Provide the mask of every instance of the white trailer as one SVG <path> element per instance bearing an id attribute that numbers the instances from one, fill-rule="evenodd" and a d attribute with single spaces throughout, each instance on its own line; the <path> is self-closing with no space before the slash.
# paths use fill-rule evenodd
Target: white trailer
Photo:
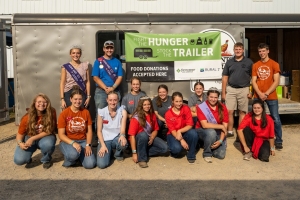
<path id="1" fill-rule="evenodd" d="M 245 43 L 245 27 L 261 27 L 266 26 L 270 27 L 283 26 L 298 26 L 299 14 L 282 14 L 278 15 L 274 14 L 228 14 L 224 15 L 220 14 L 144 14 L 132 13 L 130 14 L 14 14 L 12 20 L 12 25 L 14 64 L 14 74 L 15 96 L 16 123 L 18 124 L 21 118 L 24 114 L 34 95 L 39 92 L 45 93 L 49 96 L 54 107 L 59 111 L 59 96 L 60 66 L 69 60 L 69 50 L 72 45 L 81 45 L 83 49 L 81 61 L 88 61 L 91 63 L 102 54 L 102 46 L 104 41 L 112 39 L 115 43 L 115 55 L 120 56 L 125 55 L 125 51 L 124 32 L 153 33 L 198 33 L 210 29 L 218 29 L 230 33 L 236 42 L 241 42 Z M 169 88 L 169 93 L 176 91 L 181 91 L 186 99 L 190 96 L 192 87 L 191 86 L 194 80 L 176 81 L 164 82 Z M 295 102 L 288 101 L 284 106 L 280 106 L 280 113 L 300 113 L 300 104 Z M 152 97 L 157 94 L 157 86 L 162 82 L 156 82 L 154 77 L 152 82 L 142 83 L 142 88 L 148 95 Z M 220 80 L 207 80 L 203 83 L 208 87 L 213 83 L 220 88 Z M 123 94 L 128 92 L 129 85 L 125 77 L 123 79 L 122 88 Z M 94 103 L 91 101 L 90 111 L 94 116 Z M 93 96 L 94 88 L 93 81 L 91 91 Z M 126 69 L 126 62 L 123 62 L 123 68 Z"/>

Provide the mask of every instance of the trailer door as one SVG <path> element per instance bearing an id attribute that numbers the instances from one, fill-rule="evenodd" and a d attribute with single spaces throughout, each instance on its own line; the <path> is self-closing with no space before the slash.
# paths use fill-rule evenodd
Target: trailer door
<path id="1" fill-rule="evenodd" d="M 8 100 L 8 87 L 7 81 L 6 58 L 6 38 L 4 22 L 1 19 L 0 21 L 0 66 L 0 111 L 0 122 L 9 120 Z"/>

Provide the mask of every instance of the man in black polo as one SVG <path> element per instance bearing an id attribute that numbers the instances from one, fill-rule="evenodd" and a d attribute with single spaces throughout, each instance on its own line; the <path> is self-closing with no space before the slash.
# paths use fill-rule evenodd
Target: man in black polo
<path id="1" fill-rule="evenodd" d="M 234 110 L 239 110 L 239 123 L 241 122 L 245 115 L 248 111 L 248 99 L 252 97 L 252 93 L 251 95 L 249 89 L 251 78 L 252 68 L 253 62 L 248 58 L 244 57 L 244 45 L 238 41 L 234 46 L 234 52 L 235 56 L 231 59 L 227 61 L 223 70 L 222 77 L 222 101 L 226 101 L 226 106 L 228 110 L 229 116 L 228 130 L 227 137 L 231 137 L 234 136 L 233 130 L 234 120 Z"/>

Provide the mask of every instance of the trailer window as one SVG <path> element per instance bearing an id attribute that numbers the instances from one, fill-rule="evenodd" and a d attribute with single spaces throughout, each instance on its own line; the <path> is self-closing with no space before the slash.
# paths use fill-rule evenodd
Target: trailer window
<path id="1" fill-rule="evenodd" d="M 121 62 L 125 62 L 125 35 L 123 31 L 98 31 L 96 35 L 96 56 L 99 57 L 103 56 L 103 45 L 105 41 L 109 40 L 114 42 L 114 52 L 113 56 L 119 59 L 120 59 Z M 139 31 L 131 30 L 126 32 L 133 32 L 137 33 Z"/>

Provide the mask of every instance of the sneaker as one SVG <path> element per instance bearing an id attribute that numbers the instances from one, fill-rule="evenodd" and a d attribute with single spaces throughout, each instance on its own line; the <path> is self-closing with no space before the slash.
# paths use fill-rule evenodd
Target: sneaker
<path id="1" fill-rule="evenodd" d="M 226 137 L 229 138 L 230 137 L 234 137 L 234 133 L 232 132 L 228 132 Z"/>
<path id="2" fill-rule="evenodd" d="M 249 152 L 244 154 L 243 159 L 249 161 L 252 156 L 252 152 L 250 150 Z"/>
<path id="3" fill-rule="evenodd" d="M 282 143 L 276 143 L 275 145 L 275 149 L 278 150 L 284 149 L 283 148 Z"/>
<path id="4" fill-rule="evenodd" d="M 28 163 L 26 163 L 25 168 L 29 169 L 34 167 L 35 165 L 36 164 L 32 163 L 32 159 L 31 157 Z"/>
<path id="5" fill-rule="evenodd" d="M 147 168 L 148 166 L 146 162 L 140 162 L 138 163 L 141 168 Z"/>
<path id="6" fill-rule="evenodd" d="M 204 160 L 208 163 L 212 163 L 212 158 L 210 157 L 204 157 Z"/>
<path id="7" fill-rule="evenodd" d="M 189 164 L 194 164 L 195 162 L 195 160 L 193 159 L 188 159 Z"/>
<path id="8" fill-rule="evenodd" d="M 48 169 L 54 164 L 51 162 L 45 162 L 47 163 L 43 163 L 43 167 L 44 169 Z"/>

